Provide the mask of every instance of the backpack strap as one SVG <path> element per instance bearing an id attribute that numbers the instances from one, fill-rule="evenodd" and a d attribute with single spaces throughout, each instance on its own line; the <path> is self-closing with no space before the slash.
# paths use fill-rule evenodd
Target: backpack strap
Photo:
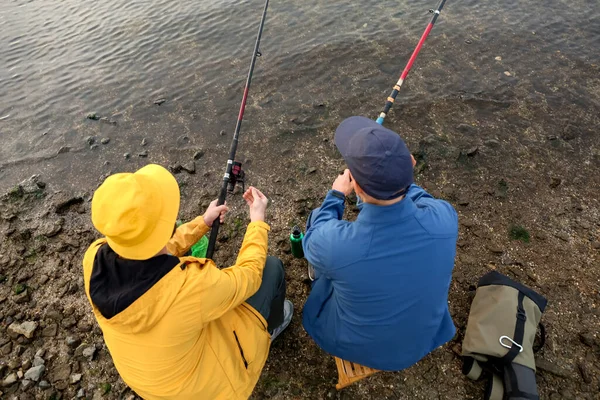
<path id="1" fill-rule="evenodd" d="M 502 361 L 507 364 L 512 362 L 515 358 L 523 349 L 522 345 L 523 343 L 525 328 L 525 324 L 527 319 L 523 304 L 524 298 L 525 296 L 523 292 L 519 291 L 518 296 L 518 302 L 516 318 L 517 318 L 514 334 L 512 340 L 511 340 L 513 344 L 507 354 L 502 357 Z M 504 345 L 504 343 L 503 346 L 508 347 Z"/>

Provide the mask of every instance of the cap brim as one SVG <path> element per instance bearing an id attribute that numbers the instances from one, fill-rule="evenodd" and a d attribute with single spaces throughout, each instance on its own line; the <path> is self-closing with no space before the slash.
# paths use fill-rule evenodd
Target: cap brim
<path id="1" fill-rule="evenodd" d="M 346 157 L 348 154 L 352 138 L 360 131 L 366 128 L 375 129 L 382 129 L 382 126 L 375 121 L 365 117 L 359 116 L 354 116 L 346 119 L 337 127 L 335 134 L 335 143 L 342 156 Z"/>
<path id="2" fill-rule="evenodd" d="M 175 178 L 168 170 L 161 166 L 153 164 L 150 164 L 135 172 L 136 175 L 143 175 L 149 181 L 153 183 L 153 187 L 154 195 L 162 199 L 162 208 L 154 229 L 150 235 L 141 243 L 133 246 L 122 246 L 107 238 L 108 243 L 113 250 L 122 257 L 133 260 L 145 260 L 153 257 L 164 248 L 172 236 L 180 205 L 180 192 L 178 184 Z"/>

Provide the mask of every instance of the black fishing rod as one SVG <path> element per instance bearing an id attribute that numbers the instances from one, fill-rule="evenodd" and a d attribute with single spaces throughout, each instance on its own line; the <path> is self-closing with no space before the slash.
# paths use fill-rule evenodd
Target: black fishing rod
<path id="1" fill-rule="evenodd" d="M 223 205 L 228 192 L 233 192 L 238 181 L 243 183 L 244 173 L 241 167 L 241 163 L 234 161 L 235 159 L 241 126 L 245 110 L 248 94 L 257 57 L 261 56 L 259 49 L 260 42 L 268 8 L 269 0 L 266 0 L 251 61 L 246 83 L 232 142 L 221 189 L 218 199 L 218 205 Z M 214 251 L 220 225 L 220 218 L 216 218 L 213 223 L 206 255 L 206 258 L 212 258 Z"/>

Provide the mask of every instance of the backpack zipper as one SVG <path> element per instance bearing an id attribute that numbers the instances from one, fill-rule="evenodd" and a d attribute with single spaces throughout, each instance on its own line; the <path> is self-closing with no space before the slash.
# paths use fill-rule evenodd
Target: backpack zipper
<path id="1" fill-rule="evenodd" d="M 248 366 L 248 363 L 244 355 L 244 353 L 241 345 L 237 335 L 235 331 L 233 331 L 234 336 L 236 340 L 244 365 L 247 370 Z"/>

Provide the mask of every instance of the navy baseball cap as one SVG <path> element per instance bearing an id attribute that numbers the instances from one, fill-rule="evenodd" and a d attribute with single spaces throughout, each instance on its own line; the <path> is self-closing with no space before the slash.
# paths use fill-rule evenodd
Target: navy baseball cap
<path id="1" fill-rule="evenodd" d="M 386 128 L 374 121 L 365 117 L 353 116 L 343 121 L 335 131 L 335 144 L 342 155 L 353 177 L 364 191 L 369 195 L 378 200 L 390 200 L 405 194 L 409 187 L 413 182 L 413 167 L 411 154 L 404 142 L 397 133 Z"/>

